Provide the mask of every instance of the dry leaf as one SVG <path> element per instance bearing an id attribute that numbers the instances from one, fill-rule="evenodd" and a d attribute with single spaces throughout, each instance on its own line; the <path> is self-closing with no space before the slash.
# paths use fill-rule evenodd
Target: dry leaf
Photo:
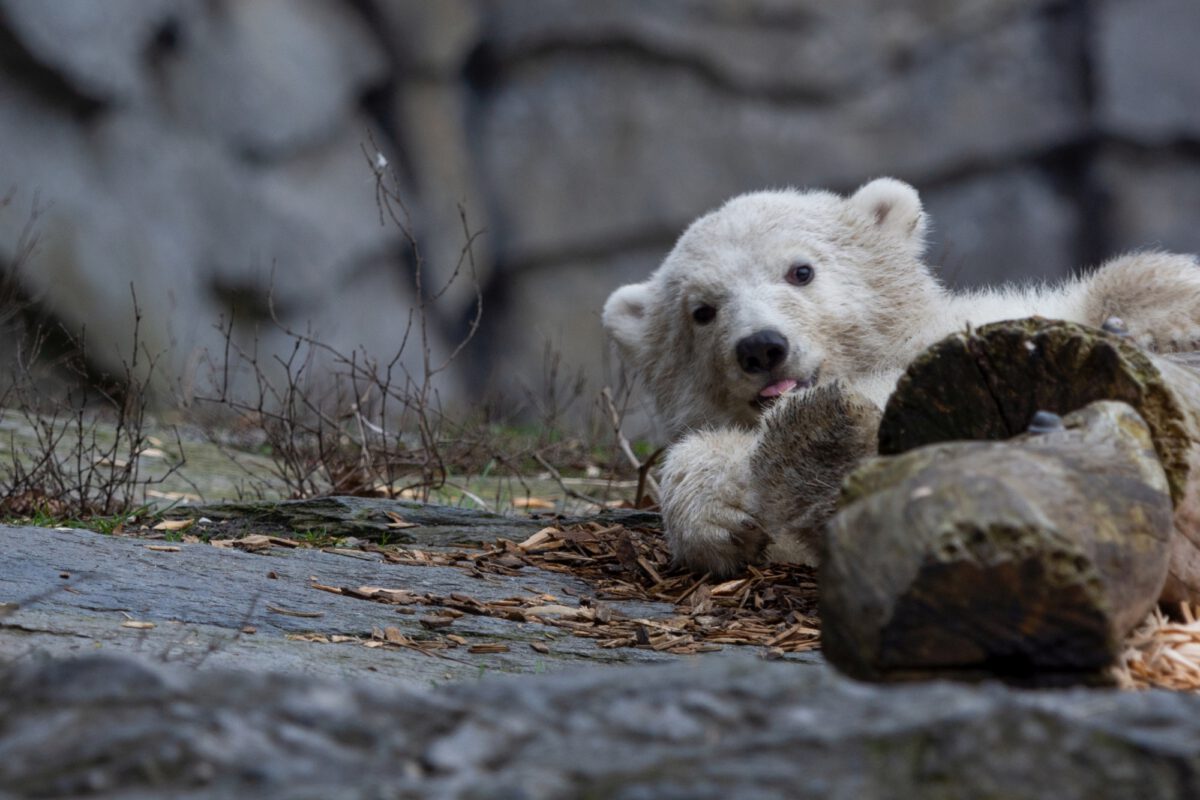
<path id="1" fill-rule="evenodd" d="M 468 652 L 472 654 L 492 654 L 509 652 L 508 645 L 496 643 L 490 643 L 486 644 L 479 644 L 473 645 L 468 648 Z"/>
<path id="2" fill-rule="evenodd" d="M 559 605 L 542 605 L 526 609 L 524 613 L 529 616 L 548 617 L 556 617 L 568 619 L 592 619 L 595 613 L 588 609 Z"/>
<path id="3" fill-rule="evenodd" d="M 121 627 L 137 629 L 152 629 L 156 627 L 156 623 L 145 621 L 127 620 L 121 623 Z"/>
<path id="4" fill-rule="evenodd" d="M 538 642 L 533 642 L 529 644 L 530 648 L 536 652 L 543 654 L 549 654 L 550 650 L 548 646 L 542 643 Z"/>
<path id="5" fill-rule="evenodd" d="M 180 552 L 182 547 L 168 545 L 145 545 L 146 549 L 157 552 Z"/>
<path id="6" fill-rule="evenodd" d="M 546 527 L 533 534 L 516 546 L 527 551 L 532 549 L 551 540 L 553 535 L 557 530 L 552 527 Z"/>
<path id="7" fill-rule="evenodd" d="M 290 538 L 275 536 L 267 536 L 268 541 L 272 544 L 287 548 L 297 548 L 300 546 L 298 542 Z"/>
<path id="8" fill-rule="evenodd" d="M 232 547 L 248 552 L 268 552 L 272 544 L 271 537 L 259 534 L 251 534 L 231 541 Z"/>
<path id="9" fill-rule="evenodd" d="M 655 584 L 661 583 L 662 579 L 659 574 L 655 569 L 644 557 L 639 555 L 637 558 L 637 563 L 646 573 Z"/>
<path id="10" fill-rule="evenodd" d="M 558 537 L 558 529 L 551 526 L 540 530 L 515 546 L 523 553 L 539 553 L 551 550 L 557 550 L 567 546 L 568 542 Z"/>
<path id="11" fill-rule="evenodd" d="M 195 524 L 195 520 L 191 519 L 183 520 L 163 520 L 153 526 L 153 530 L 158 531 L 183 531 Z"/>
<path id="12" fill-rule="evenodd" d="M 391 511 L 387 511 L 385 515 L 393 521 L 386 526 L 388 529 L 402 529 L 416 527 L 420 526 L 416 523 L 410 522 L 406 520 L 398 513 Z"/>
<path id="13" fill-rule="evenodd" d="M 305 642 L 327 644 L 331 642 L 327 636 L 320 634 L 289 634 L 285 637 L 289 640 L 303 641 Z"/>
<path id="14" fill-rule="evenodd" d="M 304 611 L 288 609 L 272 605 L 266 605 L 267 611 L 283 615 L 304 618 L 318 618 L 323 617 L 325 612 Z"/>
<path id="15" fill-rule="evenodd" d="M 321 548 L 321 552 L 368 561 L 378 561 L 379 557 L 377 554 L 348 548 L 331 548 Z"/>
<path id="16" fill-rule="evenodd" d="M 551 510 L 556 508 L 556 503 L 542 498 L 534 497 L 523 497 L 512 499 L 512 506 L 516 508 L 542 510 Z"/>
<path id="17" fill-rule="evenodd" d="M 213 546 L 223 548 L 236 548 L 246 552 L 261 553 L 269 551 L 272 545 L 288 548 L 295 548 L 299 546 L 298 542 L 288 538 L 258 534 L 250 534 L 237 539 L 214 539 L 209 542 Z"/>
<path id="18" fill-rule="evenodd" d="M 195 502 L 197 503 L 201 501 L 201 497 L 198 495 L 184 492 L 164 491 L 152 489 L 146 489 L 146 496 L 154 498 L 175 501 Z"/>
<path id="19" fill-rule="evenodd" d="M 424 597 L 409 590 L 403 589 L 393 589 L 377 587 L 363 586 L 356 589 L 342 587 L 342 593 L 353 596 L 357 594 L 368 599 L 375 599 L 402 605 L 411 605 L 422 601 Z"/>
<path id="20" fill-rule="evenodd" d="M 709 593 L 713 596 L 723 596 L 735 594 L 744 586 L 748 583 L 748 579 L 736 579 L 712 586 Z"/>

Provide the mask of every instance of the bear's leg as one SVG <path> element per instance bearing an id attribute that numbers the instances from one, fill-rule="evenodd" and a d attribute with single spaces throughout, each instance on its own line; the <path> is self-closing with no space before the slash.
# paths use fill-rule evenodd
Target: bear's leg
<path id="1" fill-rule="evenodd" d="M 728 577 L 747 563 L 760 560 L 767 541 L 751 514 L 755 504 L 751 480 L 750 457 L 756 445 L 757 433 L 736 429 L 695 432 L 672 446 L 665 458 L 661 478 L 661 502 L 668 544 L 674 561 L 698 573 L 708 572 L 715 576 Z"/>
<path id="2" fill-rule="evenodd" d="M 674 560 L 694 571 L 725 577 L 762 558 L 816 564 L 820 531 L 834 510 L 842 479 L 864 458 L 875 453 L 880 413 L 877 403 L 859 391 L 834 384 L 783 397 L 766 415 L 755 432 L 730 429 L 694 433 L 673 446 L 666 456 L 662 476 L 662 506 L 668 541 Z"/>
<path id="3" fill-rule="evenodd" d="M 1200 349 L 1200 266 L 1192 256 L 1151 252 L 1125 255 L 1105 263 L 1092 276 L 1083 279 L 1082 322 L 1098 327 L 1113 316 L 1122 320 L 1131 338 L 1141 346 L 1156 352 L 1186 352 Z"/>
<path id="4" fill-rule="evenodd" d="M 772 559 L 816 565 L 820 538 L 826 521 L 834 514 L 842 480 L 865 458 L 877 453 L 877 433 L 882 412 L 876 402 L 864 393 L 840 384 L 831 384 L 789 397 L 766 414 L 761 426 L 757 446 L 751 458 L 752 479 L 759 502 L 753 515 L 772 540 L 768 555 Z"/>

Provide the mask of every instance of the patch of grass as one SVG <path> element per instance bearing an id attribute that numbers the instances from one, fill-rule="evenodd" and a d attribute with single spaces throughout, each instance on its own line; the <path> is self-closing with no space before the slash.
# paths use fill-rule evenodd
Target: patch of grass
<path id="1" fill-rule="evenodd" d="M 301 531 L 296 531 L 291 538 L 304 545 L 315 548 L 326 547 L 336 547 L 341 540 L 341 537 L 331 534 L 328 528 L 315 528 Z"/>
<path id="2" fill-rule="evenodd" d="M 120 532 L 126 528 L 137 524 L 148 525 L 160 517 L 160 513 L 148 505 L 142 505 L 125 513 L 109 515 L 96 515 L 66 516 L 57 514 L 45 507 L 38 508 L 32 514 L 21 516 L 10 516 L 0 519 L 4 524 L 38 527 L 67 528 L 83 529 L 107 535 Z"/>

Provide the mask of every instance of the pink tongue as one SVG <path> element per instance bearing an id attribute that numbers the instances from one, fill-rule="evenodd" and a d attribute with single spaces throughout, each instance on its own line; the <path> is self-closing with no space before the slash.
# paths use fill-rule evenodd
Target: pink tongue
<path id="1" fill-rule="evenodd" d="M 797 386 L 797 381 L 790 379 L 784 379 L 763 388 L 758 395 L 761 397 L 768 398 L 777 397 L 790 391 Z"/>

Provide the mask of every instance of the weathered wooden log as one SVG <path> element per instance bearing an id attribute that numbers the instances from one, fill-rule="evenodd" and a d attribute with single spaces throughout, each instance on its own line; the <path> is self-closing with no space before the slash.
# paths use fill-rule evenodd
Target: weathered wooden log
<path id="1" fill-rule="evenodd" d="M 820 586 L 824 654 L 848 674 L 865 679 L 911 679 L 938 676 L 977 677 L 994 676 L 1041 685 L 1096 680 L 1114 660 L 1123 635 L 1147 614 L 1166 578 L 1173 512 L 1168 478 L 1154 450 L 1150 428 L 1128 404 L 1100 401 L 1068 416 L 1058 428 L 1001 442 L 954 442 L 923 447 L 900 456 L 871 460 L 846 480 L 842 510 L 830 521 L 822 549 Z"/>
<path id="2" fill-rule="evenodd" d="M 1200 601 L 1200 374 L 1195 357 L 1151 354 L 1119 336 L 1074 324 L 1035 318 L 994 324 L 946 338 L 912 361 L 886 406 L 879 430 L 879 453 L 888 456 L 928 444 L 957 440 L 1006 439 L 1025 430 L 1037 410 L 1066 414 L 1097 400 L 1120 400 L 1135 408 L 1151 429 L 1154 447 L 1167 474 L 1175 510 L 1171 565 L 1161 600 L 1170 602 L 1182 600 Z"/>

